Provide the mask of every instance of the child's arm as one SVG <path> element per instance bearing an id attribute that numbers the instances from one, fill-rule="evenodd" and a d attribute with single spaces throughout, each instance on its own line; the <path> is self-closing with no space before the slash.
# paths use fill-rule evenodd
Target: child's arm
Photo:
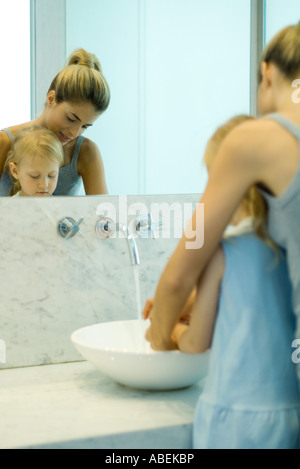
<path id="1" fill-rule="evenodd" d="M 210 348 L 218 309 L 220 284 L 223 276 L 225 261 L 223 250 L 219 247 L 201 276 L 198 283 L 197 294 L 192 311 L 189 326 L 180 322 L 175 326 L 172 336 L 173 340 L 177 343 L 180 350 L 189 353 L 200 353 Z"/>

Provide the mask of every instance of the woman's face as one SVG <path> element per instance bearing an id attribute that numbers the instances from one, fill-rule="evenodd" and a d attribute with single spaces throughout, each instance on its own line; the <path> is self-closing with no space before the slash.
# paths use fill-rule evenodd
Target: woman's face
<path id="1" fill-rule="evenodd" d="M 56 103 L 55 98 L 55 92 L 50 92 L 47 97 L 46 127 L 57 135 L 62 144 L 65 145 L 80 135 L 97 120 L 100 115 L 100 112 L 96 112 L 94 106 L 90 103 L 78 103 L 68 102 Z"/>

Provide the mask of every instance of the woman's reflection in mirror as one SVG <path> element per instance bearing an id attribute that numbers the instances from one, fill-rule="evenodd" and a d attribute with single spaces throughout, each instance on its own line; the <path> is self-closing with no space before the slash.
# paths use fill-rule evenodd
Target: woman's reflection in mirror
<path id="1" fill-rule="evenodd" d="M 100 150 L 94 142 L 82 135 L 87 128 L 93 125 L 98 118 L 108 107 L 110 100 L 110 89 L 103 75 L 100 63 L 96 56 L 82 49 L 78 49 L 70 56 L 67 66 L 60 71 L 52 81 L 47 94 L 45 107 L 41 115 L 32 121 L 3 129 L 0 133 L 0 196 L 9 196 L 12 185 L 12 181 L 4 167 L 7 158 L 17 133 L 22 129 L 34 126 L 40 126 L 50 130 L 57 136 L 63 146 L 64 160 L 59 172 L 57 187 L 53 195 L 63 195 L 67 196 L 80 195 L 82 190 L 82 183 L 86 195 L 92 195 L 107 194 L 107 188 L 104 167 Z"/>

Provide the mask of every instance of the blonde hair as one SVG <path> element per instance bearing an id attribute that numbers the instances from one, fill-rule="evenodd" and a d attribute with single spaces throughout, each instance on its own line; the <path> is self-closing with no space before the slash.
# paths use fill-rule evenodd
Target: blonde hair
<path id="1" fill-rule="evenodd" d="M 251 218 L 252 216 L 254 230 L 257 236 L 267 244 L 274 250 L 277 251 L 277 247 L 273 240 L 269 236 L 267 228 L 268 208 L 265 200 L 256 186 L 252 186 L 245 195 L 241 203 Z M 246 115 L 237 115 L 229 120 L 217 129 L 208 142 L 206 148 L 204 156 L 204 161 L 208 171 L 209 171 L 214 161 L 219 148 L 226 136 L 236 127 L 240 124 L 246 121 L 255 119 L 254 117 Z"/>
<path id="2" fill-rule="evenodd" d="M 16 135 L 12 148 L 9 152 L 6 160 L 4 169 L 9 173 L 13 183 L 13 186 L 10 191 L 9 195 L 11 196 L 22 190 L 18 179 L 17 181 L 12 175 L 10 171 L 10 163 L 20 164 L 21 160 L 28 155 L 33 156 L 38 155 L 53 161 L 57 161 L 59 167 L 63 164 L 64 158 L 64 154 L 62 144 L 56 135 L 48 129 L 38 126 L 31 126 L 33 127 L 22 128 Z"/>
<path id="3" fill-rule="evenodd" d="M 104 112 L 108 107 L 110 100 L 110 89 L 102 73 L 102 69 L 99 61 L 96 56 L 83 49 L 77 49 L 69 58 L 68 65 L 59 72 L 53 80 L 47 93 L 54 90 L 57 103 L 66 102 L 90 102 L 95 108 L 96 112 Z"/>
<path id="4" fill-rule="evenodd" d="M 267 45 L 262 53 L 261 62 L 274 63 L 285 77 L 289 79 L 294 79 L 299 75 L 300 71 L 300 22 L 297 24 L 288 26 L 278 32 Z M 261 79 L 261 75 L 259 71 L 259 82 Z"/>

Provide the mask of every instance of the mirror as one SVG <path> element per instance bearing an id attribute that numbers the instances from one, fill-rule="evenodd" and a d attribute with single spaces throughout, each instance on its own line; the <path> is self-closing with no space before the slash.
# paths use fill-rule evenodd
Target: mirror
<path id="1" fill-rule="evenodd" d="M 31 7 L 39 8 L 36 17 L 36 35 L 41 58 L 36 65 L 35 83 L 39 83 L 38 89 L 34 89 L 40 108 L 44 105 L 47 89 L 56 72 L 65 64 L 65 59 L 75 48 L 82 47 L 97 55 L 102 65 L 104 74 L 111 88 L 111 102 L 108 109 L 85 135 L 95 141 L 99 147 L 104 161 L 109 194 L 140 194 L 201 193 L 206 185 L 207 177 L 202 160 L 206 143 L 213 131 L 231 116 L 241 113 L 249 113 L 250 89 L 250 32 L 251 0 L 214 0 L 210 2 L 203 0 L 113 0 L 86 0 L 83 9 L 81 0 L 31 0 Z M 289 0 L 283 14 L 280 1 L 272 0 L 272 7 L 266 2 L 268 19 L 266 35 L 267 39 L 285 24 L 294 22 L 295 8 L 299 8 L 298 0 Z"/>
<path id="2" fill-rule="evenodd" d="M 81 0 L 66 0 L 66 21 L 67 55 L 80 46 L 96 54 L 100 60 L 111 89 L 111 102 L 109 107 L 93 128 L 85 134 L 98 143 L 105 163 L 109 193 L 120 194 L 200 193 L 204 188 L 206 183 L 206 173 L 202 164 L 203 153 L 207 140 L 216 127 L 234 114 L 249 113 L 250 14 L 250 0 L 211 1 L 195 0 L 88 0 L 83 9 Z"/>

